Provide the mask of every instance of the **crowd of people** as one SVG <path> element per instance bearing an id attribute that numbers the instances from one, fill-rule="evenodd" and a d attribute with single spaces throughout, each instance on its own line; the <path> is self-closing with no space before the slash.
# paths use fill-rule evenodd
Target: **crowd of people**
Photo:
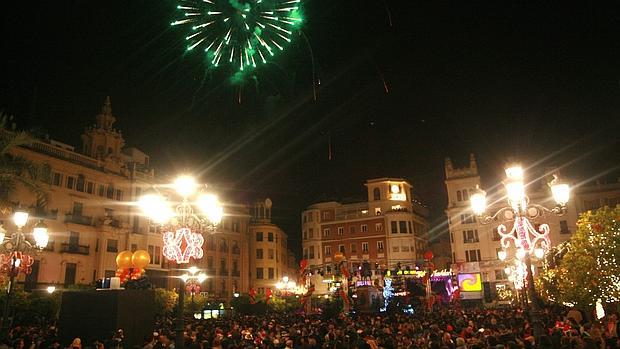
<path id="1" fill-rule="evenodd" d="M 610 314 L 597 321 L 576 310 L 546 309 L 540 316 L 540 334 L 535 336 L 534 326 L 529 321 L 525 313 L 520 308 L 500 309 L 461 309 L 436 307 L 432 312 L 419 311 L 412 314 L 342 314 L 335 318 L 326 318 L 316 315 L 272 314 L 265 316 L 247 316 L 202 320 L 188 320 L 184 332 L 184 346 L 189 349 L 309 349 L 322 348 L 337 349 L 346 348 L 369 349 L 530 349 L 611 349 L 620 348 L 618 321 L 617 314 Z M 0 348 L 31 349 L 63 348 L 76 349 L 94 348 L 98 349 L 117 348 L 128 349 L 129 345 L 124 343 L 122 329 L 111 336 L 92 343 L 83 343 L 79 337 L 68 343 L 61 343 L 57 338 L 57 329 L 53 326 L 44 327 L 28 326 L 11 328 Z M 156 323 L 154 331 L 145 338 L 142 344 L 134 345 L 129 349 L 175 349 L 173 319 L 166 318 Z"/>

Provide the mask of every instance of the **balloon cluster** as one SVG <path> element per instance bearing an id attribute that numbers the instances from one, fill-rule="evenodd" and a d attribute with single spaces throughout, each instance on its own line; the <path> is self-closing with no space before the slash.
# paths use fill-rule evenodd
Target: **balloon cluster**
<path id="1" fill-rule="evenodd" d="M 145 271 L 145 267 L 150 263 L 150 256 L 146 250 L 138 250 L 134 252 L 128 251 L 123 251 L 118 254 L 116 258 L 117 267 L 116 276 L 120 278 L 120 283 L 123 284 L 130 280 L 136 280 L 140 278 Z"/>

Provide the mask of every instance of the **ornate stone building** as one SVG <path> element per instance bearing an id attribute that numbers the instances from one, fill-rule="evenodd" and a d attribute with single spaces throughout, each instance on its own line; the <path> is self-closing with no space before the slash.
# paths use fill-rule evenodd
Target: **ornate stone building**
<path id="1" fill-rule="evenodd" d="M 488 283 L 488 289 L 492 294 L 496 285 L 511 286 L 504 271 L 506 263 L 499 260 L 497 252 L 501 249 L 497 226 L 502 223 L 501 219 L 486 225 L 481 225 L 471 211 L 469 199 L 477 185 L 481 184 L 476 158 L 471 153 L 468 166 L 456 167 L 449 157 L 445 161 L 445 181 L 448 197 L 448 205 L 446 212 L 448 219 L 449 237 L 442 240 L 447 243 L 443 247 L 437 244 L 436 250 L 446 250 L 449 244 L 453 269 L 468 272 L 480 272 L 482 281 Z M 572 185 L 571 197 L 567 205 L 567 212 L 564 216 L 548 215 L 531 220 L 534 225 L 546 223 L 550 226 L 550 237 L 552 245 L 556 245 L 569 239 L 575 230 L 579 213 L 603 206 L 614 206 L 620 203 L 620 182 L 604 184 L 590 184 Z M 526 190 L 531 201 L 550 207 L 554 205 L 548 185 L 544 180 L 530 182 Z M 494 202 L 490 199 L 487 213 L 493 213 L 505 206 L 505 200 L 498 198 Z M 502 191 L 501 184 L 497 190 Z"/>

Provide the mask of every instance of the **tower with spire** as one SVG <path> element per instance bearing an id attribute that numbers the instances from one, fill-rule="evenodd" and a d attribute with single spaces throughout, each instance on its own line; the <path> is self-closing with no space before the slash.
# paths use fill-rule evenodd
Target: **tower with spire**
<path id="1" fill-rule="evenodd" d="M 100 113 L 95 116 L 96 124 L 86 128 L 82 136 L 82 153 L 90 157 L 95 158 L 103 162 L 105 167 L 110 170 L 119 171 L 122 166 L 122 156 L 121 152 L 125 142 L 120 131 L 113 128 L 116 118 L 112 113 L 111 98 L 107 96 L 101 109 Z"/>

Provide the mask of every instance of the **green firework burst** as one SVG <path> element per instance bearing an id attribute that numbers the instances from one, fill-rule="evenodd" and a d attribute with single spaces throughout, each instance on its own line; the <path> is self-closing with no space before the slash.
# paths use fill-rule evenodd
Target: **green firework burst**
<path id="1" fill-rule="evenodd" d="M 183 17 L 170 24 L 174 26 L 181 25 L 190 29 L 186 38 L 188 51 L 202 49 L 205 53 L 209 64 L 215 67 L 228 65 L 240 71 L 247 71 L 260 64 L 264 64 L 279 51 L 284 51 L 286 46 L 291 42 L 293 34 L 302 25 L 301 0 L 180 0 L 177 9 L 183 12 Z"/>

